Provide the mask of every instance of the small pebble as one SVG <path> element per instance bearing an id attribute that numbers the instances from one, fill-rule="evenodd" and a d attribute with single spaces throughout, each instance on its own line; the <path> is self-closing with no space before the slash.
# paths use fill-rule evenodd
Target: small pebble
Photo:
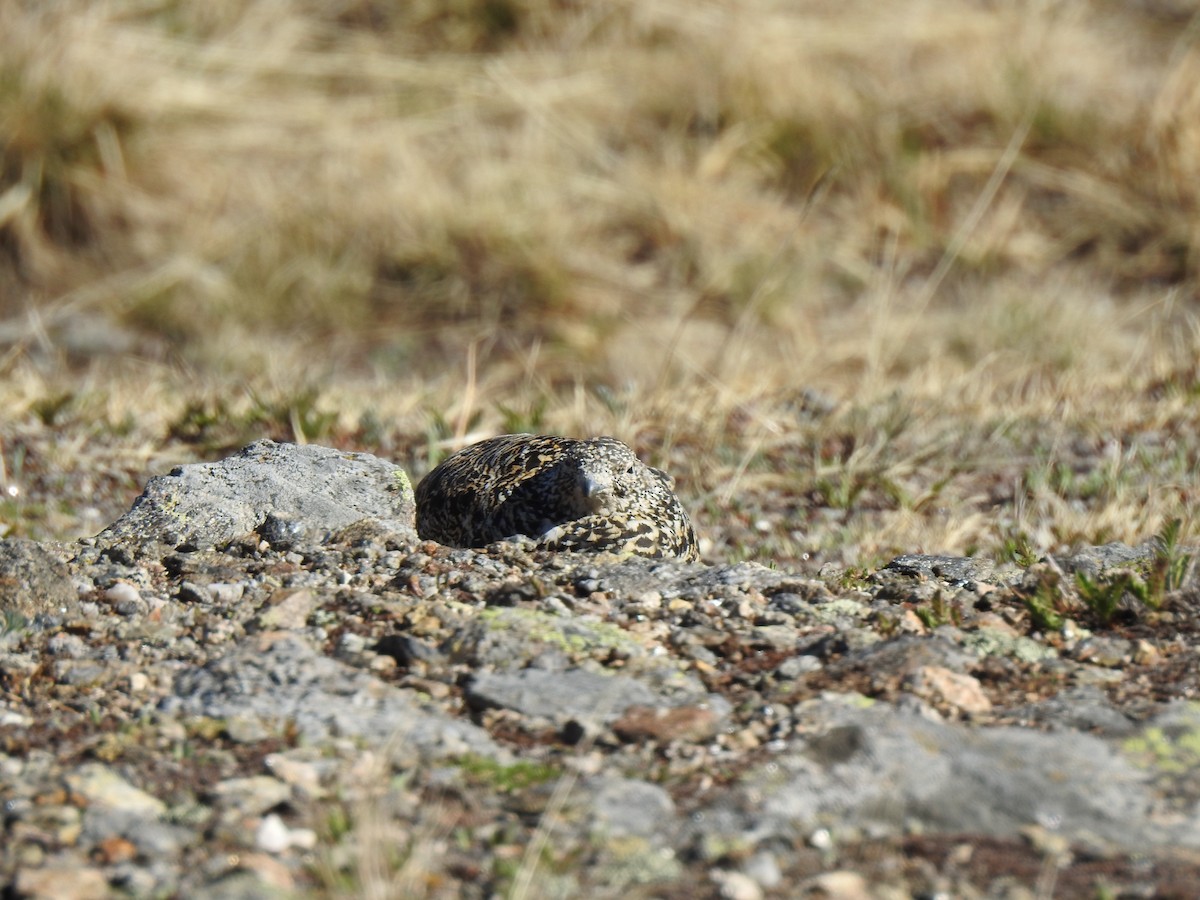
<path id="1" fill-rule="evenodd" d="M 829 900 L 872 900 L 867 881 L 862 875 L 855 872 L 841 870 L 821 874 L 804 882 L 803 887 L 807 895 L 814 893 Z"/>
<path id="2" fill-rule="evenodd" d="M 716 869 L 711 872 L 711 878 L 718 885 L 719 896 L 725 900 L 761 900 L 765 894 L 758 883 L 744 873 Z"/>
<path id="3" fill-rule="evenodd" d="M 278 815 L 272 813 L 263 817 L 255 833 L 255 843 L 258 848 L 268 853 L 277 854 L 284 852 L 291 846 L 291 839 L 289 830 Z"/>
<path id="4" fill-rule="evenodd" d="M 104 594 L 105 598 L 114 605 L 131 603 L 135 603 L 141 600 L 140 592 L 133 586 L 125 582 L 118 581 L 106 590 Z"/>

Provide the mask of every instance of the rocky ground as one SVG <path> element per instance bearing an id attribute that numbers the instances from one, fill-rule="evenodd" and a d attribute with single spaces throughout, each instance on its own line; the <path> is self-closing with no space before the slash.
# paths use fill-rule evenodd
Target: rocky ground
<path id="1" fill-rule="evenodd" d="M 1200 598 L 1189 552 L 1165 534 L 1138 547 L 1111 545 L 1001 568 L 983 560 L 906 555 L 877 572 L 788 573 L 749 563 L 720 566 L 539 552 L 515 543 L 462 551 L 416 539 L 409 481 L 395 466 L 366 454 L 261 442 L 218 464 L 187 466 L 153 481 L 131 511 L 96 537 L 73 544 L 0 541 L 0 884 L 10 897 L 512 896 L 517 897 L 1195 897 L 1200 875 Z"/>

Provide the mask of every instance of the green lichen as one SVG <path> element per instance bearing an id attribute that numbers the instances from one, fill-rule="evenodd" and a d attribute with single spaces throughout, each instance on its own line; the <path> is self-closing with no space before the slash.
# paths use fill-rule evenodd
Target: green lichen
<path id="1" fill-rule="evenodd" d="M 1146 768 L 1170 775 L 1182 775 L 1200 768 L 1200 717 L 1193 716 L 1191 722 L 1182 722 L 1164 727 L 1152 726 L 1146 728 L 1136 736 L 1129 738 L 1122 743 L 1122 749 L 1136 763 Z"/>
<path id="2" fill-rule="evenodd" d="M 1026 637 L 1010 635 L 998 629 L 988 628 L 980 628 L 979 630 L 965 634 L 962 640 L 967 647 L 974 650 L 982 656 L 1010 657 L 1022 662 L 1033 663 L 1055 657 L 1057 652 L 1052 648 Z"/>
<path id="3" fill-rule="evenodd" d="M 614 650 L 629 656 L 645 655 L 644 649 L 617 626 L 607 623 L 573 620 L 531 609 L 501 608 L 484 610 L 478 618 L 492 627 L 506 628 L 537 641 L 556 647 L 571 655 L 589 655 L 598 650 Z"/>
<path id="4" fill-rule="evenodd" d="M 839 597 L 811 605 L 811 617 L 816 621 L 828 624 L 835 624 L 840 621 L 848 619 L 858 621 L 866 619 L 871 611 L 866 605 L 855 600 Z"/>
<path id="5" fill-rule="evenodd" d="M 549 782 L 559 777 L 563 773 L 560 768 L 542 763 L 522 761 L 507 765 L 479 755 L 471 754 L 459 759 L 459 767 L 473 782 L 486 786 L 502 793 L 512 793 Z"/>
<path id="6" fill-rule="evenodd" d="M 640 884 L 667 883 L 682 876 L 683 867 L 674 855 L 665 854 L 652 842 L 643 837 L 631 835 L 607 836 L 597 831 L 592 834 L 592 841 L 597 844 L 603 866 L 603 879 L 605 886 L 611 889 Z"/>
<path id="7" fill-rule="evenodd" d="M 414 496 L 413 488 L 409 477 L 405 470 L 401 469 L 396 469 L 393 473 L 393 477 L 397 484 L 396 488 L 403 497 L 410 498 Z"/>

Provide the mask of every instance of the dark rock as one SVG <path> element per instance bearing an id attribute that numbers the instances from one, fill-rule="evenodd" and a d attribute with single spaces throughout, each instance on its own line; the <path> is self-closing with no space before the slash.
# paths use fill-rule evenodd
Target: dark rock
<path id="1" fill-rule="evenodd" d="M 289 517 L 272 512 L 267 514 L 257 529 L 259 536 L 269 544 L 274 550 L 290 550 L 302 543 L 310 536 L 312 529 L 309 523 L 297 517 Z"/>
<path id="2" fill-rule="evenodd" d="M 895 558 L 874 576 L 876 580 L 897 576 L 908 579 L 935 580 L 957 587 L 978 581 L 987 581 L 995 575 L 995 565 L 989 560 L 979 558 L 916 554 L 907 554 Z"/>
<path id="3" fill-rule="evenodd" d="M 416 662 L 431 664 L 444 661 L 444 655 L 435 647 L 410 635 L 402 634 L 385 635 L 378 641 L 372 650 L 376 653 L 392 657 L 401 666 L 409 666 Z"/>

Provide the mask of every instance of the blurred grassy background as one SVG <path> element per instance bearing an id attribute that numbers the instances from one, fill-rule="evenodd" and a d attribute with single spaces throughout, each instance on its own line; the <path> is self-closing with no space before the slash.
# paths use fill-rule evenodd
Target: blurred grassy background
<path id="1" fill-rule="evenodd" d="M 744 0 L 720 2 L 181 0 L 13 0 L 0 6 L 0 475 L 7 491 L 0 530 L 34 536 L 88 534 L 127 504 L 146 474 L 176 460 L 216 455 L 262 434 L 372 449 L 420 471 L 461 442 L 507 429 L 616 434 L 674 473 L 715 557 L 871 565 L 894 551 L 994 552 L 1148 536 L 1173 516 L 1189 520 L 1197 489 L 1200 64 L 1197 5 L 1176 0 L 986 3 Z"/>

